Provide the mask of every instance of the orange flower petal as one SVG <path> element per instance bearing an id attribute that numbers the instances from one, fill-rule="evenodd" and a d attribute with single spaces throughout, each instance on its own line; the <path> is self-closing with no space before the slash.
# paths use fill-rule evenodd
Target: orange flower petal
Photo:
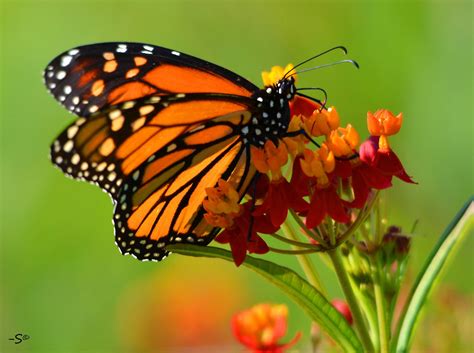
<path id="1" fill-rule="evenodd" d="M 389 136 L 398 133 L 401 127 L 403 120 L 403 114 L 400 112 L 396 117 L 389 111 L 385 109 L 380 109 L 373 114 L 370 112 L 367 113 L 367 123 L 369 132 L 373 136 L 379 136 L 384 135 Z"/>

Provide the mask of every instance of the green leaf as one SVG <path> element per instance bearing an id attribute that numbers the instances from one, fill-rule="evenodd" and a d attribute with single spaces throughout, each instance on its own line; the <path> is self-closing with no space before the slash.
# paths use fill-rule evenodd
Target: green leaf
<path id="1" fill-rule="evenodd" d="M 362 352 L 362 346 L 357 336 L 340 313 L 327 301 L 323 295 L 295 272 L 287 268 L 268 261 L 248 256 L 243 265 L 251 269 L 261 275 L 284 291 L 298 304 L 308 313 L 312 320 L 316 322 L 331 336 L 334 341 L 338 342 L 345 352 Z M 233 262 L 231 252 L 220 248 L 180 244 L 175 244 L 167 247 L 167 250 L 184 255 L 203 257 L 219 258 Z"/>
<path id="2" fill-rule="evenodd" d="M 442 268 L 453 255 L 455 246 L 461 243 L 461 241 L 468 232 L 467 229 L 474 224 L 474 208 L 473 197 L 462 208 L 451 222 L 444 232 L 427 260 L 416 281 L 412 289 L 399 322 L 398 334 L 398 338 L 393 341 L 396 346 L 396 353 L 403 353 L 408 352 L 417 321 L 430 293 L 439 279 Z"/>

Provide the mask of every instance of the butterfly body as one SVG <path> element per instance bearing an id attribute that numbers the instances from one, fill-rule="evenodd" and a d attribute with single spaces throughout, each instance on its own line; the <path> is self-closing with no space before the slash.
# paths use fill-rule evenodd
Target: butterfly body
<path id="1" fill-rule="evenodd" d="M 219 231 L 204 220 L 202 203 L 206 196 L 205 189 L 214 186 L 220 178 L 231 182 L 242 199 L 257 172 L 250 161 L 250 146 L 262 147 L 267 140 L 277 141 L 287 133 L 290 118 L 289 103 L 296 93 L 293 77 L 285 78 L 275 85 L 261 89 L 231 71 L 197 58 L 173 50 L 140 43 L 101 43 L 71 49 L 55 58 L 47 67 L 44 73 L 45 84 L 56 100 L 79 117 L 63 131 L 51 146 L 51 161 L 68 176 L 96 184 L 111 195 L 115 206 L 113 219 L 117 244 L 123 254 L 131 254 L 140 260 L 162 260 L 168 253 L 166 245 L 176 243 L 193 243 L 205 245 L 211 241 Z"/>
<path id="2" fill-rule="evenodd" d="M 289 125 L 290 117 L 289 101 L 294 97 L 296 90 L 294 84 L 294 80 L 292 77 L 279 81 L 276 86 L 270 86 L 258 91 L 251 97 L 256 100 L 256 105 L 259 109 L 256 114 L 252 117 L 252 124 L 243 128 L 242 132 L 244 136 L 244 141 L 248 141 L 249 143 L 258 147 L 262 147 L 267 140 L 272 140 L 276 145 L 279 138 L 285 136 Z"/>

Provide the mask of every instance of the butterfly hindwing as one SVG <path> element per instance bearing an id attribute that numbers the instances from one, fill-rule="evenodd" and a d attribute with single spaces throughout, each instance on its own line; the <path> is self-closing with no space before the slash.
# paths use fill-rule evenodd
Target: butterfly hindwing
<path id="1" fill-rule="evenodd" d="M 77 47 L 63 53 L 51 61 L 44 72 L 44 78 L 47 88 L 60 103 L 76 115 L 87 117 L 109 105 L 116 104 L 154 94 L 187 93 L 194 93 L 205 92 L 231 94 L 249 97 L 257 88 L 250 82 L 226 69 L 197 58 L 172 50 L 152 45 L 137 43 L 102 43 Z"/>
<path id="2" fill-rule="evenodd" d="M 116 241 L 122 253 L 129 253 L 140 259 L 160 260 L 167 255 L 166 245 L 185 242 L 206 245 L 215 235 L 218 230 L 207 224 L 203 217 L 204 211 L 202 203 L 206 196 L 205 188 L 214 186 L 219 179 L 229 180 L 235 187 L 242 198 L 256 172 L 250 164 L 249 152 L 241 138 L 230 131 L 226 120 L 237 119 L 244 122 L 246 116 L 237 112 L 234 117 L 228 117 L 218 122 L 209 122 L 204 128 L 191 132 L 175 143 L 171 152 L 161 151 L 155 154 L 149 164 L 144 164 L 125 180 L 115 207 L 114 218 Z M 219 130 L 221 135 L 214 144 L 207 142 L 205 136 L 215 134 Z M 195 140 L 194 144 L 189 143 L 190 139 Z"/>

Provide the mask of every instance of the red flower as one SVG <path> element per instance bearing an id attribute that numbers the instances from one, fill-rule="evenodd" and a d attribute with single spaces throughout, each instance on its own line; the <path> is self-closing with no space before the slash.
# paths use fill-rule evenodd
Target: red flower
<path id="1" fill-rule="evenodd" d="M 293 190 L 290 183 L 285 178 L 281 178 L 271 182 L 268 189 L 268 192 L 262 204 L 258 206 L 253 214 L 255 216 L 261 216 L 266 213 L 270 219 L 273 226 L 277 228 L 285 221 L 289 209 L 293 209 L 297 212 L 305 211 L 308 207 L 307 202 Z"/>
<path id="2" fill-rule="evenodd" d="M 381 190 L 388 188 L 392 185 L 391 181 L 391 177 L 384 174 L 376 168 L 370 166 L 358 160 L 352 171 L 352 187 L 354 195 L 354 200 L 347 203 L 348 207 L 362 209 L 365 205 L 371 189 Z"/>
<path id="3" fill-rule="evenodd" d="M 288 348 L 296 343 L 301 335 L 298 333 L 290 342 L 283 344 L 277 342 L 286 335 L 287 327 L 287 319 L 288 311 L 285 305 L 260 304 L 235 315 L 232 320 L 232 328 L 234 335 L 241 343 L 247 347 L 254 353 L 282 353 Z"/>
<path id="4" fill-rule="evenodd" d="M 328 215 L 337 222 L 346 223 L 350 221 L 350 216 L 345 207 L 345 203 L 340 198 L 336 191 L 335 187 L 333 185 L 329 185 L 324 188 L 315 188 L 314 192 L 312 196 L 309 210 L 306 217 L 306 226 L 311 229 L 318 226 L 324 219 L 326 215 Z"/>
<path id="5" fill-rule="evenodd" d="M 321 105 L 311 100 L 298 95 L 296 95 L 292 101 L 290 103 L 290 116 L 292 117 L 301 115 L 305 117 L 310 117 L 313 113 L 316 110 L 320 109 Z"/>
<path id="6" fill-rule="evenodd" d="M 391 150 L 381 150 L 379 147 L 379 137 L 371 136 L 368 140 L 361 144 L 359 152 L 360 156 L 360 160 L 354 160 L 352 164 L 352 186 L 354 194 L 354 201 L 346 203 L 349 207 L 360 208 L 364 207 L 371 189 L 382 190 L 392 186 L 392 177 L 395 176 L 408 183 L 415 183 L 407 174 L 403 166 L 395 153 Z"/>
<path id="7" fill-rule="evenodd" d="M 308 196 L 310 188 L 311 178 L 306 175 L 303 171 L 301 167 L 301 162 L 302 156 L 297 156 L 294 161 L 293 164 L 292 174 L 290 182 L 291 187 L 293 191 L 299 196 Z"/>
<path id="8" fill-rule="evenodd" d="M 379 149 L 379 136 L 371 136 L 368 140 L 363 143 L 360 148 L 360 159 L 369 165 L 376 168 L 381 172 L 390 177 L 394 176 L 408 183 L 412 183 L 416 184 L 406 172 L 401 162 L 395 153 L 390 149 Z"/>
<path id="9" fill-rule="evenodd" d="M 250 197 L 259 200 L 264 198 L 268 192 L 268 190 L 270 185 L 270 181 L 269 177 L 265 174 L 260 173 L 256 178 L 256 182 L 255 186 L 250 186 L 247 192 Z"/>
<path id="10" fill-rule="evenodd" d="M 334 174 L 334 175 L 343 179 L 349 178 L 352 174 L 352 165 L 351 160 L 337 159 L 336 160 Z"/>
<path id="11" fill-rule="evenodd" d="M 256 232 L 269 233 L 273 233 L 279 228 L 273 226 L 267 216 L 260 216 L 254 217 L 250 214 L 252 205 L 249 201 L 245 204 L 241 205 L 241 211 L 233 220 L 233 226 L 226 229 L 215 238 L 216 241 L 223 244 L 229 243 L 230 245 L 234 262 L 237 266 L 241 265 L 245 259 L 247 252 L 251 253 L 264 254 L 270 250 L 265 242 Z"/>

